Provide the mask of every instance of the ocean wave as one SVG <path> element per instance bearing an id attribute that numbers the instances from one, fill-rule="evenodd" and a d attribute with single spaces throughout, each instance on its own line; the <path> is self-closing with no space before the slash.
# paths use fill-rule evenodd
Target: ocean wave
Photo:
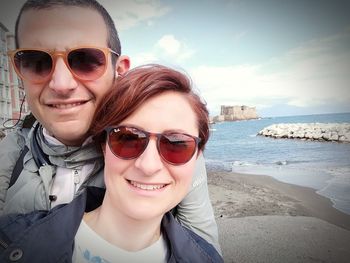
<path id="1" fill-rule="evenodd" d="M 210 171 L 226 171 L 231 172 L 232 170 L 230 163 L 223 161 L 219 160 L 207 159 L 205 161 L 207 170 Z"/>
<path id="2" fill-rule="evenodd" d="M 233 166 L 250 166 L 257 165 L 257 163 L 253 163 L 245 161 L 241 161 L 238 160 L 234 161 L 230 164 Z"/>

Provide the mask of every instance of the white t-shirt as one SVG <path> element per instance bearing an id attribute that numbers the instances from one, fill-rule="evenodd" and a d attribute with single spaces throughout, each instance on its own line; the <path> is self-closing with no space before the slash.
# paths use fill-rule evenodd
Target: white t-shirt
<path id="1" fill-rule="evenodd" d="M 102 238 L 95 232 L 82 220 L 76 235 L 75 238 L 75 244 L 72 261 L 74 263 L 90 263 L 94 262 L 105 263 L 135 263 L 139 262 L 146 263 L 150 262 L 155 263 L 162 263 L 167 262 L 168 256 L 168 250 L 166 242 L 161 234 L 160 238 L 150 246 L 137 252 L 130 252 L 113 245 Z"/>

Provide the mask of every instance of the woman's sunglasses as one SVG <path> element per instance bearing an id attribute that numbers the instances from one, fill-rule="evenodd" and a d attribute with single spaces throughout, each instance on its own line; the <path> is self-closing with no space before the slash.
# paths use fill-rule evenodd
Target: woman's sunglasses
<path id="1" fill-rule="evenodd" d="M 180 165 L 189 161 L 195 153 L 198 147 L 198 145 L 201 139 L 197 137 L 188 134 L 172 132 L 170 133 L 153 133 L 144 131 L 134 127 L 122 126 L 115 127 L 109 127 L 105 129 L 107 133 L 107 141 L 111 151 L 116 156 L 122 159 L 126 159 L 127 160 L 139 157 L 145 150 L 149 142 L 151 136 L 157 137 L 157 148 L 159 153 L 163 160 L 173 165 Z"/>
<path id="2" fill-rule="evenodd" d="M 107 67 L 108 55 L 109 51 L 119 57 L 119 54 L 109 48 L 89 47 L 84 46 L 64 51 L 52 51 L 40 49 L 19 49 L 8 52 L 17 74 L 24 80 L 28 81 L 35 84 L 46 82 L 52 75 L 58 57 L 62 57 L 70 72 L 78 79 L 84 81 L 90 81 L 95 80 L 102 76 L 105 72 Z"/>

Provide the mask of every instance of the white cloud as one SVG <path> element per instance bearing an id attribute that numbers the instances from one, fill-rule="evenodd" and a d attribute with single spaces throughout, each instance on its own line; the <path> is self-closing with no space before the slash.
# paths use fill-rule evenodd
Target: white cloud
<path id="1" fill-rule="evenodd" d="M 191 70 L 191 75 L 197 87 L 208 103 L 208 106 L 211 112 L 218 112 L 220 105 L 241 105 L 256 106 L 259 104 L 264 103 L 266 97 L 270 102 L 272 98 L 277 98 L 285 97 L 285 95 L 279 87 L 276 77 L 272 75 L 268 75 L 260 74 L 259 71 L 260 66 L 252 65 L 240 65 L 242 66 L 218 67 L 202 66 Z"/>
<path id="2" fill-rule="evenodd" d="M 327 38 L 310 41 L 278 58 L 274 58 L 264 64 L 217 67 L 204 65 L 191 69 L 191 74 L 196 85 L 207 102 L 211 112 L 217 114 L 219 110 L 220 105 L 225 104 L 231 105 L 233 104 L 255 106 L 259 109 L 281 103 L 299 107 L 327 107 L 339 105 L 340 108 L 350 104 L 350 33 L 350 29 L 340 34 Z"/>
<path id="3" fill-rule="evenodd" d="M 135 66 L 147 63 L 158 63 L 170 65 L 181 65 L 185 61 L 191 58 L 195 54 L 195 50 L 189 48 L 185 41 L 181 41 L 177 39 L 174 35 L 164 35 L 155 43 L 153 48 L 150 52 L 134 54 L 133 59 L 133 66 Z"/>
<path id="4" fill-rule="evenodd" d="M 182 61 L 187 59 L 191 57 L 195 52 L 194 50 L 189 48 L 184 41 L 177 40 L 174 35 L 165 35 L 160 39 L 159 39 L 155 46 L 155 52 L 161 57 L 174 60 L 177 61 Z"/>
<path id="5" fill-rule="evenodd" d="M 158 0 L 130 0 L 126 1 L 122 0 L 113 1 L 107 0 L 100 0 L 101 3 L 111 15 L 115 22 L 117 29 L 121 31 L 137 26 L 141 23 L 145 23 L 149 26 L 152 26 L 154 23 L 154 19 L 165 15 L 170 11 L 170 7 L 165 5 L 162 1 Z"/>
<path id="6" fill-rule="evenodd" d="M 139 53 L 136 55 L 132 57 L 132 67 L 134 67 L 140 65 L 151 63 L 156 63 L 158 60 L 154 53 L 150 52 L 142 52 L 144 53 Z"/>
<path id="7" fill-rule="evenodd" d="M 181 43 L 172 35 L 165 35 L 157 42 L 156 46 L 157 46 L 165 52 L 165 53 L 174 56 L 172 55 L 177 55 L 179 52 L 181 47 Z"/>

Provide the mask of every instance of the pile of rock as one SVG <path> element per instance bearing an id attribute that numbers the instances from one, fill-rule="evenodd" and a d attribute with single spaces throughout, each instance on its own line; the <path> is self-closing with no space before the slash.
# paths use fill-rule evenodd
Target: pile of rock
<path id="1" fill-rule="evenodd" d="M 346 142 L 350 143 L 350 123 L 291 123 L 283 124 L 274 124 L 266 127 L 257 134 L 268 137 L 281 138 L 301 139 L 308 140 L 329 141 Z"/>

